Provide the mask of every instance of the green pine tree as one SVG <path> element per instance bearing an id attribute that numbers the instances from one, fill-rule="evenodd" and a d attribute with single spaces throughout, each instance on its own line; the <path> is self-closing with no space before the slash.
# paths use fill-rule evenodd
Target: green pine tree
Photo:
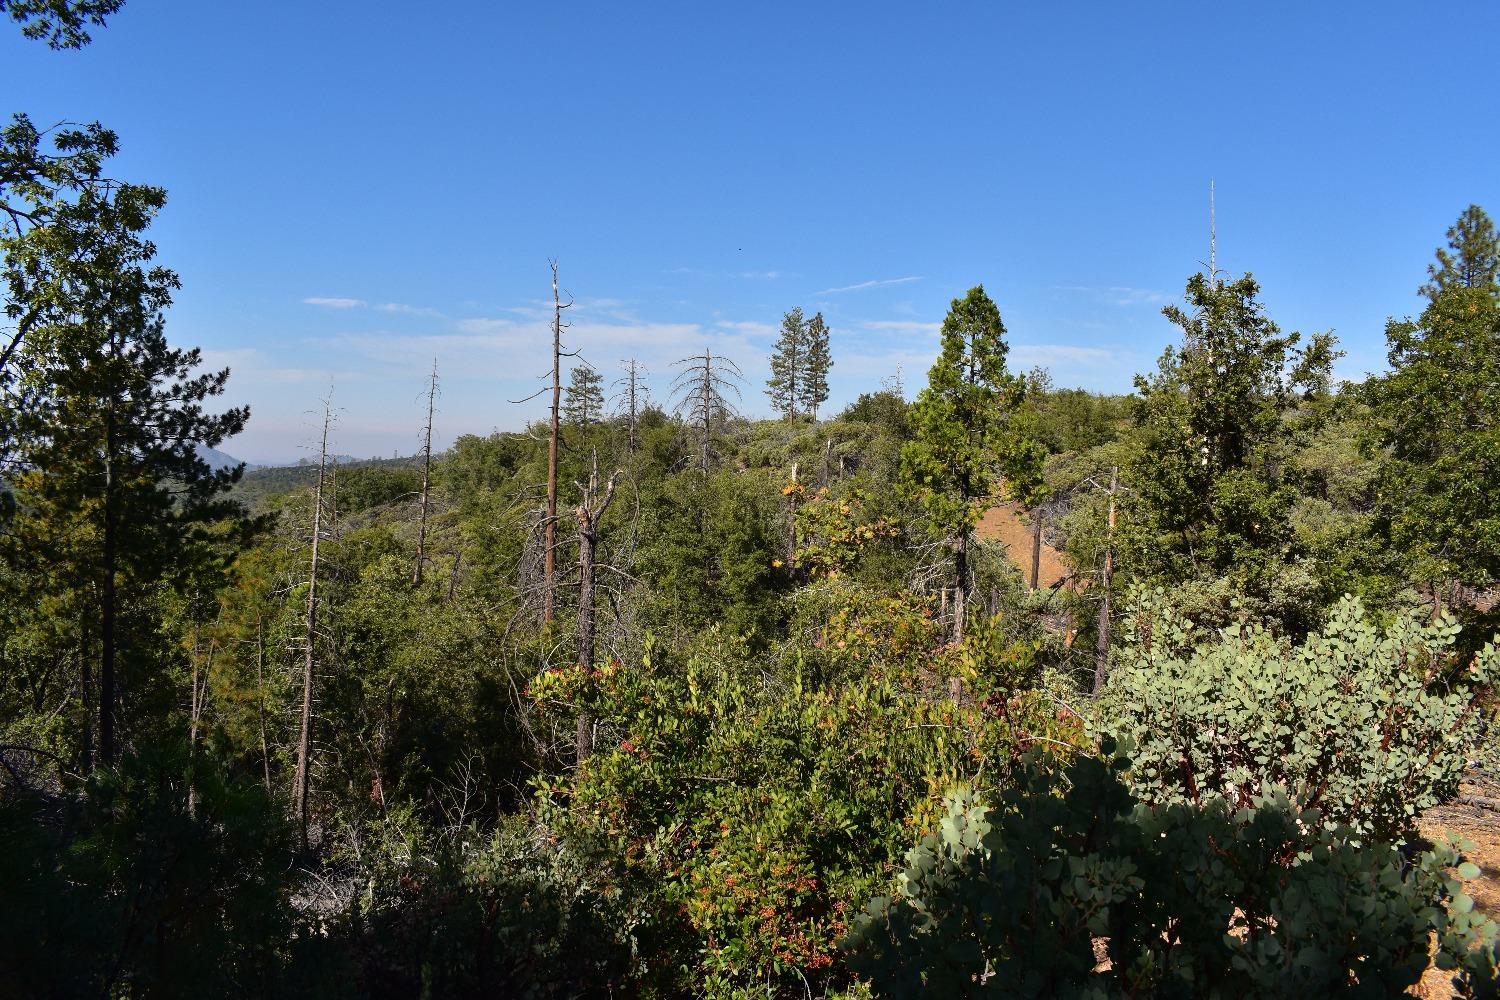
<path id="1" fill-rule="evenodd" d="M 1364 390 L 1378 420 L 1377 442 L 1388 450 L 1379 491 L 1382 518 L 1397 550 L 1419 553 L 1414 572 L 1432 581 L 1452 575 L 1477 584 L 1500 579 L 1500 431 L 1500 261 L 1496 229 L 1482 209 L 1471 206 L 1448 233 L 1448 247 L 1437 251 L 1437 263 L 1428 269 L 1432 280 L 1421 289 L 1432 300 L 1418 319 L 1390 320 L 1386 330 L 1391 374 L 1368 380 Z"/>
<path id="2" fill-rule="evenodd" d="M 579 364 L 571 369 L 569 385 L 565 389 L 564 413 L 566 421 L 579 427 L 588 427 L 599 422 L 602 417 L 604 405 L 603 378 L 597 371 L 587 364 Z"/>
<path id="3" fill-rule="evenodd" d="M 1315 394 L 1327 391 L 1330 365 L 1336 356 L 1331 335 L 1319 334 L 1299 350 L 1300 334 L 1283 334 L 1258 301 L 1259 286 L 1250 275 L 1229 283 L 1194 274 L 1186 286 L 1187 309 L 1168 305 L 1162 313 L 1183 331 L 1182 346 L 1167 349 L 1153 374 L 1137 376 L 1134 416 L 1142 449 L 1125 476 L 1134 491 L 1132 524 L 1144 573 L 1172 580 L 1220 576 L 1232 570 L 1247 579 L 1269 573 L 1290 558 L 1288 514 L 1298 495 L 1288 462 L 1297 387 Z"/>
<path id="4" fill-rule="evenodd" d="M 1436 250 L 1437 262 L 1428 266 L 1430 282 L 1422 287 L 1421 292 L 1432 300 L 1451 288 L 1478 288 L 1488 290 L 1491 295 L 1500 295 L 1500 236 L 1488 214 L 1478 205 L 1470 205 L 1447 232 L 1448 247 Z"/>
<path id="5" fill-rule="evenodd" d="M 784 315 L 780 335 L 770 359 L 771 376 L 767 383 L 767 394 L 774 408 L 789 421 L 795 420 L 804 392 L 803 384 L 807 363 L 808 324 L 800 307 L 795 307 Z"/>
<path id="6" fill-rule="evenodd" d="M 974 528 L 986 508 L 999 500 L 1004 481 L 1038 483 L 1040 453 L 1011 420 L 1024 399 L 1024 379 L 1007 372 L 1005 330 L 997 305 L 977 285 L 962 299 L 954 299 L 942 327 L 942 352 L 929 373 L 929 382 L 909 411 L 914 437 L 903 447 L 900 480 L 903 490 L 919 502 L 928 517 L 932 536 L 950 544 L 955 595 L 955 636 L 961 638 L 970 583 L 969 557 Z"/>
<path id="7" fill-rule="evenodd" d="M 799 394 L 803 409 L 816 420 L 819 406 L 829 398 L 828 375 L 833 363 L 830 354 L 829 331 L 820 311 L 806 325 L 804 367 Z"/>
<path id="8" fill-rule="evenodd" d="M 73 597 L 88 607 L 89 635 L 84 636 L 85 657 L 97 671 L 98 752 L 104 763 L 114 760 L 130 728 L 116 725 L 123 691 L 139 702 L 163 659 L 161 627 L 151 612 L 165 589 L 201 564 L 215 545 L 205 525 L 238 512 L 221 498 L 241 470 L 212 471 L 197 452 L 241 430 L 249 413 L 242 408 L 211 415 L 202 404 L 223 392 L 229 371 L 197 373 L 201 353 L 169 346 L 161 317 L 178 282 L 175 274 L 151 263 L 155 248 L 140 234 L 159 203 L 159 192 L 126 186 L 110 194 L 86 191 L 78 203 L 76 238 L 44 246 L 38 259 L 57 280 L 46 284 L 44 299 L 9 303 L 24 311 L 45 304 L 20 351 L 15 407 L 10 415 L 15 462 L 22 471 L 12 479 L 18 511 L 2 544 L 9 583 L 41 580 L 78 590 Z"/>

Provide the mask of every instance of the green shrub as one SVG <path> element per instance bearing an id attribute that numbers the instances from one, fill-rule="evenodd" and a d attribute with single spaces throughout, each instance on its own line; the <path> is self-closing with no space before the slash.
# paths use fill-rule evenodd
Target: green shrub
<path id="1" fill-rule="evenodd" d="M 1383 629 L 1369 625 L 1358 600 L 1342 600 L 1324 627 L 1293 647 L 1259 627 L 1225 629 L 1219 642 L 1185 649 L 1191 626 L 1149 593 L 1127 614 L 1101 715 L 1102 728 L 1138 747 L 1129 779 L 1146 801 L 1201 803 L 1222 798 L 1235 808 L 1249 804 L 1271 784 L 1284 785 L 1299 809 L 1317 808 L 1328 823 L 1345 824 L 1358 833 L 1391 840 L 1409 831 L 1418 813 L 1450 794 L 1478 738 L 1482 721 L 1475 707 L 1476 689 L 1492 680 L 1500 661 L 1492 645 L 1468 663 L 1451 652 L 1459 627 L 1448 618 L 1431 625 L 1407 618 Z"/>
<path id="2" fill-rule="evenodd" d="M 1461 860 L 1455 847 L 1437 848 L 1409 865 L 1391 845 L 1363 844 L 1347 829 L 1330 829 L 1273 790 L 1236 812 L 1221 800 L 1204 805 L 1138 805 L 1121 776 L 1130 761 L 1107 750 L 1110 759 L 1078 759 L 1059 783 L 1054 772 L 1032 767 L 990 808 L 966 792 L 953 796 L 939 830 L 910 851 L 894 897 L 875 897 L 845 943 L 851 964 L 883 996 L 1292 997 L 1397 995 L 1416 982 L 1428 964 L 1430 935 L 1438 932 L 1441 965 L 1459 970 L 1454 983 L 1467 995 L 1495 996 L 1496 925 L 1475 913 L 1448 870 Z M 1459 874 L 1474 875 L 1473 865 L 1460 865 Z"/>
<path id="3" fill-rule="evenodd" d="M 959 706 L 850 671 L 836 685 L 813 686 L 796 673 L 778 678 L 703 657 L 678 667 L 648 662 L 637 669 L 602 668 L 577 684 L 562 670 L 539 677 L 531 689 L 548 714 L 580 699 L 613 736 L 571 776 L 543 789 L 547 820 L 563 841 L 593 859 L 642 910 L 639 938 L 651 985 L 667 992 L 712 988 L 725 993 L 754 988 L 778 996 L 818 995 L 849 982 L 835 947 L 856 907 L 887 881 L 903 850 L 940 802 L 939 791 L 959 779 L 1003 780 L 1027 733 L 1078 741 L 1082 726 L 1058 720 L 1049 702 L 1020 692 L 998 713 L 971 701 Z"/>

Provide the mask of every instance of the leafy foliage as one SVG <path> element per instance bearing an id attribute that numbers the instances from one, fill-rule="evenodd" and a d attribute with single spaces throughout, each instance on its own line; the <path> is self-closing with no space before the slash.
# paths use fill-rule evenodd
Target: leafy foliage
<path id="1" fill-rule="evenodd" d="M 1293 996 L 1394 996 L 1415 983 L 1427 965 L 1430 934 L 1438 931 L 1445 961 L 1465 995 L 1495 995 L 1496 926 L 1489 920 L 1448 919 L 1443 907 L 1451 898 L 1456 913 L 1469 914 L 1472 904 L 1447 872 L 1461 860 L 1455 848 L 1439 847 L 1409 866 L 1391 846 L 1364 843 L 1348 831 L 1328 828 L 1270 788 L 1238 810 L 1221 801 L 1205 805 L 1138 805 L 1122 779 L 1130 761 L 1107 746 L 1105 759 L 1079 758 L 1060 778 L 1044 768 L 1029 767 L 989 806 L 972 793 L 953 795 L 938 829 L 908 853 L 895 896 L 874 898 L 846 942 L 851 964 L 881 996 Z"/>
<path id="2" fill-rule="evenodd" d="M 1104 729 L 1137 747 L 1130 778 L 1146 802 L 1202 804 L 1220 799 L 1235 809 L 1249 804 L 1272 785 L 1283 786 L 1298 809 L 1317 809 L 1326 820 L 1362 835 L 1391 840 L 1410 833 L 1416 814 L 1451 794 L 1481 732 L 1482 719 L 1474 706 L 1475 687 L 1490 683 L 1500 669 L 1500 653 L 1491 645 L 1469 663 L 1451 652 L 1459 628 L 1450 618 L 1428 626 L 1406 617 L 1383 629 L 1369 623 L 1358 600 L 1341 601 L 1324 628 L 1292 647 L 1258 626 L 1226 629 L 1221 640 L 1192 647 L 1191 627 L 1155 592 L 1141 595 L 1124 620 L 1125 639 L 1113 664 L 1103 712 Z"/>

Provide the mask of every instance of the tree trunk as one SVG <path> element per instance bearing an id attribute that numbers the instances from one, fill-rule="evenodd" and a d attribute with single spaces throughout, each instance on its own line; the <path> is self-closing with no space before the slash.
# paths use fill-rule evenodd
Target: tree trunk
<path id="1" fill-rule="evenodd" d="M 424 435 L 423 460 L 423 471 L 419 510 L 419 520 L 413 586 L 420 586 L 422 582 L 424 565 L 426 558 L 425 545 L 429 505 L 432 431 L 437 381 L 437 363 L 434 359 L 429 388 L 427 414 Z"/>
<path id="2" fill-rule="evenodd" d="M 260 741 L 262 746 L 264 786 L 268 794 L 271 790 L 271 777 L 269 765 L 269 752 L 266 723 L 264 675 L 264 667 L 265 649 L 263 629 L 263 621 L 258 615 L 256 626 L 256 659 L 258 703 L 258 714 Z"/>
<path id="3" fill-rule="evenodd" d="M 1031 571 L 1030 576 L 1030 589 L 1035 592 L 1039 586 L 1039 577 L 1042 535 L 1042 522 L 1040 511 L 1033 509 L 1032 514 L 1033 526 Z"/>
<path id="4" fill-rule="evenodd" d="M 597 454 L 595 450 L 592 473 L 581 503 L 575 513 L 579 542 L 579 558 L 580 580 L 577 619 L 577 664 L 582 671 L 593 671 L 595 659 L 595 588 L 596 556 L 600 523 L 615 494 L 619 472 L 612 476 L 601 499 L 599 492 Z M 577 722 L 576 760 L 580 764 L 592 753 L 593 737 L 593 720 L 580 709 Z"/>
<path id="5" fill-rule="evenodd" d="M 1115 501 L 1118 484 L 1118 466 L 1113 466 L 1111 470 L 1107 524 L 1106 546 L 1100 583 L 1102 592 L 1097 629 L 1097 655 L 1093 691 L 1095 697 L 1101 692 L 1107 679 L 1111 623 L 1111 597 L 1114 537 L 1116 522 L 1116 505 Z"/>
<path id="6" fill-rule="evenodd" d="M 103 501 L 103 538 L 102 561 L 100 689 L 99 694 L 99 755 L 101 763 L 107 767 L 113 764 L 116 754 L 115 705 L 116 697 L 116 655 L 117 601 L 116 578 L 118 557 L 117 518 L 116 510 L 115 425 L 114 401 L 112 397 L 106 407 L 105 420 L 105 485 Z"/>
<path id="7" fill-rule="evenodd" d="M 552 356 L 552 376 L 548 460 L 547 505 L 544 535 L 544 568 L 542 618 L 543 624 L 551 622 L 555 613 L 555 573 L 557 504 L 557 479 L 560 424 L 559 415 L 561 394 L 560 373 L 561 341 L 561 305 L 557 277 L 557 262 L 551 261 L 554 312 Z"/>
<path id="8" fill-rule="evenodd" d="M 962 532 L 958 538 L 954 556 L 955 586 L 953 600 L 953 642 L 962 642 L 965 624 L 968 577 L 968 550 L 969 538 L 967 532 Z"/>
<path id="9" fill-rule="evenodd" d="M 293 805 L 299 826 L 301 847 L 305 851 L 308 845 L 308 812 L 310 773 L 310 751 L 317 620 L 317 590 L 323 493 L 327 463 L 327 440 L 331 411 L 326 407 L 320 454 L 319 474 L 314 499 L 309 585 L 305 616 L 305 646 L 301 713 L 296 772 L 293 787 Z"/>

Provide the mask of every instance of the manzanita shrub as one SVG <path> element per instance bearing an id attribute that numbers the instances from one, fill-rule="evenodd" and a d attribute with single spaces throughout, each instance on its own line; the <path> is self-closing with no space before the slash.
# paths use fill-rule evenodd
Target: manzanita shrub
<path id="1" fill-rule="evenodd" d="M 1078 758 L 1060 776 L 1054 768 L 1028 767 L 990 806 L 970 792 L 953 795 L 939 829 L 910 851 L 894 897 L 877 896 L 856 920 L 846 943 L 850 963 L 882 997 L 1382 997 L 1403 994 L 1427 969 L 1431 939 L 1437 935 L 1439 967 L 1452 969 L 1460 996 L 1496 996 L 1496 926 L 1473 910 L 1450 869 L 1467 878 L 1478 873 L 1453 846 L 1440 846 L 1410 862 L 1392 845 L 1364 841 L 1346 828 L 1328 826 L 1272 788 L 1237 811 L 1221 799 L 1203 805 L 1139 803 L 1122 778 L 1131 761 L 1106 745 L 1104 759 Z"/>
<path id="2" fill-rule="evenodd" d="M 960 704 L 868 676 L 817 686 L 794 669 L 774 678 L 746 665 L 697 656 L 673 665 L 649 658 L 639 666 L 613 672 L 584 706 L 611 736 L 573 774 L 540 788 L 541 812 L 549 828 L 570 848 L 592 859 L 636 909 L 635 934 L 650 991 L 701 995 L 820 996 L 851 984 L 836 947 L 857 908 L 890 879 L 906 846 L 937 816 L 943 791 L 956 781 L 1002 782 L 1027 748 L 1081 746 L 1085 734 L 1077 718 L 1059 718 L 1046 696 L 1020 690 L 1007 700 L 1005 713 L 970 698 Z M 540 707 L 549 713 L 565 710 L 555 701 Z"/>
<path id="3" fill-rule="evenodd" d="M 1325 823 L 1346 825 L 1361 836 L 1395 840 L 1410 831 L 1418 813 L 1451 794 L 1482 733 L 1483 719 L 1475 701 L 1500 669 L 1500 656 L 1492 643 L 1472 658 L 1453 652 L 1459 626 L 1447 617 L 1431 624 L 1409 617 L 1382 628 L 1369 622 L 1359 601 L 1348 597 L 1334 608 L 1326 626 L 1294 645 L 1257 626 L 1224 629 L 1219 641 L 1185 649 L 1191 628 L 1158 594 L 1142 594 L 1127 617 L 1101 712 L 1100 727 L 1137 747 L 1130 779 L 1139 796 L 1150 802 L 1199 804 L 1222 798 L 1235 808 L 1251 803 L 1272 784 L 1284 786 L 1297 808 L 1317 810 Z"/>

